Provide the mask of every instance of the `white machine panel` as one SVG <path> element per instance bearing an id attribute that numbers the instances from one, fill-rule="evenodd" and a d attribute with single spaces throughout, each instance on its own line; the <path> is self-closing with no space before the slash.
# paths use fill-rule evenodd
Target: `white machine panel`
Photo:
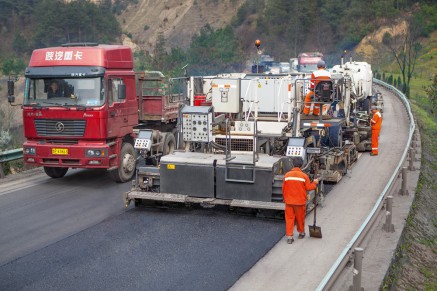
<path id="1" fill-rule="evenodd" d="M 212 112 L 211 107 L 197 106 L 196 107 L 186 106 L 182 111 L 182 125 L 183 139 L 184 141 L 205 142 L 210 142 L 212 139 L 212 122 L 213 116 Z"/>
<path id="2" fill-rule="evenodd" d="M 251 134 L 255 133 L 254 132 L 254 122 L 252 121 L 235 121 L 234 131 L 230 132 L 232 133 Z"/>
<path id="3" fill-rule="evenodd" d="M 304 146 L 305 139 L 303 138 L 297 137 L 296 137 L 289 138 L 289 139 L 287 147 L 286 156 L 293 157 L 302 157 L 305 161 L 305 156 L 306 152 Z"/>
<path id="4" fill-rule="evenodd" d="M 238 113 L 240 109 L 240 79 L 214 79 L 212 83 L 212 104 L 214 107 L 215 112 L 226 113 Z"/>
<path id="5" fill-rule="evenodd" d="M 150 130 L 140 130 L 138 136 L 135 140 L 134 148 L 137 149 L 145 150 L 149 151 L 151 148 L 152 142 L 151 137 L 152 139 L 152 131 Z"/>
<path id="6" fill-rule="evenodd" d="M 305 151 L 303 147 L 289 146 L 287 146 L 287 149 L 286 156 L 295 157 L 302 157 L 303 159 Z"/>
<path id="7" fill-rule="evenodd" d="M 287 111 L 286 101 L 288 103 L 288 86 L 289 82 L 285 79 L 273 78 L 267 75 L 266 77 L 258 80 L 252 78 L 256 76 L 250 76 L 245 79 L 241 80 L 241 98 L 245 99 L 246 101 L 251 101 L 255 100 L 255 94 L 258 94 L 258 108 L 259 112 L 272 112 Z M 246 108 L 243 109 L 247 110 L 248 102 L 246 102 Z"/>

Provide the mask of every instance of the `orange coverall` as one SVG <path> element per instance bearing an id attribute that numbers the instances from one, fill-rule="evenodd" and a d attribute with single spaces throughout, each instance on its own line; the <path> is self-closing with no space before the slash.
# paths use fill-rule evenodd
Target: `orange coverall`
<path id="1" fill-rule="evenodd" d="M 381 114 L 377 109 L 376 112 L 373 113 L 373 117 L 370 122 L 371 123 L 372 135 L 372 154 L 378 154 L 378 140 L 381 128 L 382 122 L 382 118 Z"/>
<path id="2" fill-rule="evenodd" d="M 283 196 L 286 206 L 285 210 L 286 232 L 286 236 L 293 236 L 295 218 L 297 225 L 297 229 L 299 233 L 303 233 L 305 229 L 305 218 L 307 195 L 307 191 L 316 189 L 316 182 L 310 182 L 309 177 L 299 168 L 295 167 L 290 171 L 285 174 L 282 189 Z"/>
<path id="3" fill-rule="evenodd" d="M 310 113 L 311 103 L 311 97 L 314 93 L 314 91 L 313 91 L 317 84 L 319 80 L 330 80 L 331 78 L 331 74 L 323 68 L 319 68 L 318 70 L 313 72 L 311 76 L 310 83 L 310 89 L 312 89 L 307 94 L 305 98 L 304 104 L 304 108 L 303 113 L 307 115 Z M 313 114 L 315 115 L 319 115 L 320 111 L 320 105 L 319 103 L 315 103 L 313 109 Z"/>

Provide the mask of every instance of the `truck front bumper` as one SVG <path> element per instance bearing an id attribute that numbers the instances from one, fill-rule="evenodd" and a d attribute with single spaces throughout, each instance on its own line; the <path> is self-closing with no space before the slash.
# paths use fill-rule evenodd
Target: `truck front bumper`
<path id="1" fill-rule="evenodd" d="M 36 141 L 27 141 L 23 144 L 24 162 L 32 165 L 56 167 L 83 168 L 109 168 L 111 164 L 111 160 L 117 156 L 115 155 L 111 155 L 111 150 L 109 145 L 100 142 L 96 143 L 88 142 L 84 142 L 72 145 L 62 144 L 43 143 Z"/>

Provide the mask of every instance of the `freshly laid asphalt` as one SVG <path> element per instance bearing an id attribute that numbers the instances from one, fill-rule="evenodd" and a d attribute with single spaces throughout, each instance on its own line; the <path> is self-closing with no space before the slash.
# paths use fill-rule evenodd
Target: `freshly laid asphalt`
<path id="1" fill-rule="evenodd" d="M 283 235 L 284 227 L 283 222 L 229 214 L 223 211 L 196 209 L 192 210 L 182 209 L 152 209 L 139 207 L 106 220 L 101 223 L 4 265 L 0 267 L 0 290 L 171 290 L 223 290 L 227 289 L 273 247 Z"/>

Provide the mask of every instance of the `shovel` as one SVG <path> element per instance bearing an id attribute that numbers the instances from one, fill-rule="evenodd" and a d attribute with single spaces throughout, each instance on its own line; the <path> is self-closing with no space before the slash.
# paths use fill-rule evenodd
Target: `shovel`
<path id="1" fill-rule="evenodd" d="M 322 238 L 322 236 L 321 227 L 317 226 L 316 225 L 316 215 L 317 201 L 319 189 L 319 185 L 318 184 L 315 192 L 314 203 L 314 223 L 313 225 L 309 225 L 309 229 L 310 237 L 321 238 Z"/>

